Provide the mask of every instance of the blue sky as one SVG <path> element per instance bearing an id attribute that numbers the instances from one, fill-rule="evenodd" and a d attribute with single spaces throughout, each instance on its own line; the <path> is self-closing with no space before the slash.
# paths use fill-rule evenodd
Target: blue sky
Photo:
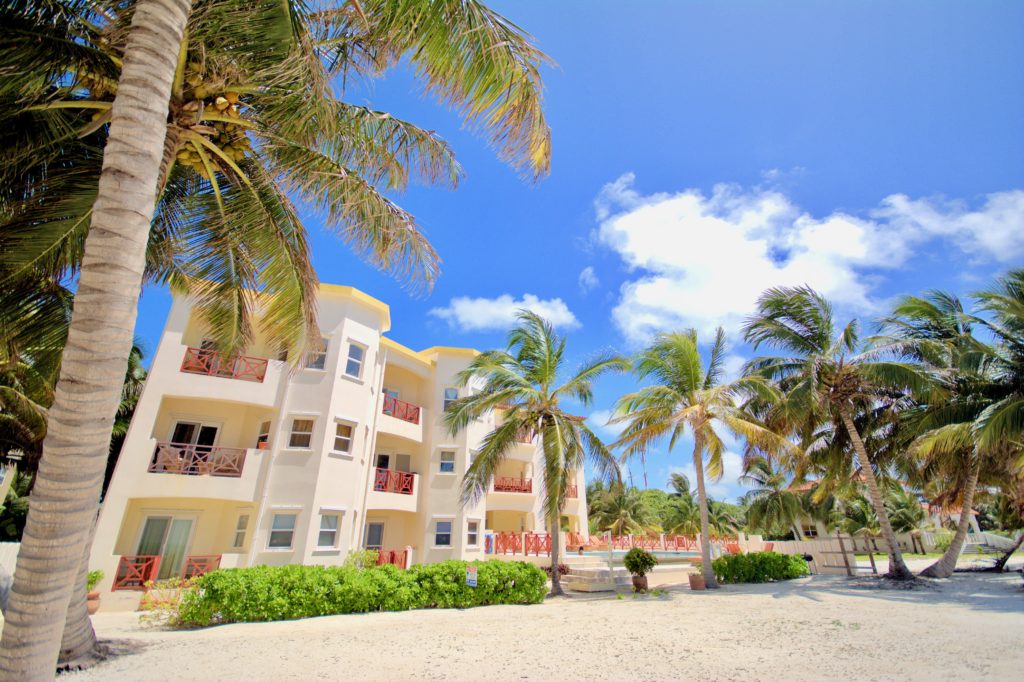
<path id="1" fill-rule="evenodd" d="M 493 7 L 534 35 L 559 66 L 545 70 L 546 110 L 553 133 L 552 174 L 533 185 L 497 161 L 482 139 L 462 129 L 457 116 L 423 97 L 412 75 L 400 69 L 347 97 L 436 130 L 452 144 L 468 176 L 456 191 L 416 186 L 396 199 L 418 219 L 443 259 L 443 274 L 430 295 L 417 297 L 363 263 L 309 217 L 317 270 L 322 281 L 354 285 L 392 305 L 393 338 L 415 348 L 439 344 L 486 348 L 502 345 L 512 310 L 525 303 L 552 317 L 568 336 L 573 362 L 604 349 L 634 350 L 657 329 L 695 327 L 707 335 L 720 323 L 730 332 L 735 365 L 748 353 L 735 331 L 759 291 L 771 285 L 807 283 L 829 294 L 843 313 L 870 321 L 896 296 L 936 287 L 966 294 L 1024 259 L 1024 79 L 1024 3 L 976 0 L 912 2 L 558 2 L 492 2 Z M 170 303 L 165 292 L 150 288 L 143 295 L 137 334 L 154 350 Z M 691 472 L 689 442 L 672 453 L 652 452 L 647 463 L 649 484 L 661 488 L 673 468 Z M 595 405 L 585 410 L 598 423 L 617 397 L 635 385 L 627 376 L 601 381 Z M 729 499 L 737 495 L 738 456 L 727 457 L 725 477 L 711 492 Z M 639 463 L 634 463 L 634 483 L 643 483 Z"/>

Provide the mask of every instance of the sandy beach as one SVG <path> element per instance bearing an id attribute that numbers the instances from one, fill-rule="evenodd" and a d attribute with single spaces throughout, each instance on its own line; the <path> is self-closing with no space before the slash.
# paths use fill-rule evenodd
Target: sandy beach
<path id="1" fill-rule="evenodd" d="M 196 631 L 141 630 L 135 613 L 99 613 L 94 620 L 100 637 L 130 641 L 133 651 L 89 670 L 64 677 L 75 682 L 133 680 L 629 680 L 694 679 L 736 680 L 811 679 L 937 680 L 1018 679 L 1024 662 L 1021 634 L 1024 623 L 1024 593 L 1020 573 L 1001 574 L 961 574 L 911 590 L 878 589 L 871 580 L 818 576 L 778 584 L 731 586 L 716 592 L 693 592 L 681 587 L 657 596 L 574 595 L 535 606 L 499 606 L 465 610 L 438 610 L 341 616 L 262 624 L 236 624 Z"/>

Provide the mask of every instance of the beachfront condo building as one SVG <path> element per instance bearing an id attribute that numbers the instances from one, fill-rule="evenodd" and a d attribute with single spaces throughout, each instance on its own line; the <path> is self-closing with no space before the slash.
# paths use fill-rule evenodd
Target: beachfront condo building
<path id="1" fill-rule="evenodd" d="M 477 353 L 469 348 L 435 347 L 416 352 L 384 336 L 391 326 L 389 306 L 349 286 L 321 285 L 318 299 L 323 348 L 292 364 L 259 335 L 243 354 L 227 357 L 214 350 L 204 318 L 187 298 L 176 295 L 99 517 L 89 568 L 106 573 L 100 589 L 140 589 L 147 580 L 196 575 L 216 567 L 293 564 L 341 564 L 352 550 L 378 549 L 380 560 L 403 566 L 452 559 L 481 559 L 494 549 L 494 537 L 543 545 L 547 532 L 541 506 L 543 469 L 539 459 L 539 437 L 524 433 L 480 500 L 465 506 L 460 501 L 461 478 L 483 438 L 500 422 L 501 413 L 492 414 L 452 437 L 442 423 L 443 409 L 470 388 L 460 388 L 455 377 Z M 584 473 L 579 470 L 561 520 L 564 530 L 587 533 Z"/>

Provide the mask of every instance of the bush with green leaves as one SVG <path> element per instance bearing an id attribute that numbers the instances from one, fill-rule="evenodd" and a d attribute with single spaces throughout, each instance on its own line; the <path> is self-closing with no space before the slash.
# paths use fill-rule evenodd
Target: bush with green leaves
<path id="1" fill-rule="evenodd" d="M 809 574 L 807 562 L 800 556 L 782 554 L 774 552 L 757 552 L 748 554 L 724 555 L 712 561 L 712 568 L 720 583 L 755 583 L 793 579 Z"/>
<path id="2" fill-rule="evenodd" d="M 952 545 L 953 533 L 947 532 L 936 532 L 934 535 L 934 541 L 933 543 L 934 551 L 943 553 Z"/>
<path id="3" fill-rule="evenodd" d="M 657 558 L 648 551 L 640 548 L 633 548 L 628 551 L 624 557 L 623 562 L 625 568 L 634 576 L 645 576 L 658 562 Z"/>
<path id="4" fill-rule="evenodd" d="M 542 602 L 548 587 L 545 573 L 531 563 L 496 561 L 472 562 L 477 568 L 477 587 L 466 585 L 466 567 L 471 563 L 463 561 L 448 561 L 401 570 L 391 565 L 365 567 L 292 565 L 275 567 L 262 566 L 214 571 L 196 579 L 193 588 L 186 590 L 179 607 L 177 623 L 188 626 L 203 626 L 219 623 L 285 620 L 316 616 L 377 611 L 396 611 L 420 608 L 464 608 L 492 604 L 533 604 Z"/>
<path id="5" fill-rule="evenodd" d="M 96 586 L 103 578 L 105 574 L 101 569 L 95 569 L 97 570 L 92 570 L 87 573 L 87 591 L 92 592 Z"/>

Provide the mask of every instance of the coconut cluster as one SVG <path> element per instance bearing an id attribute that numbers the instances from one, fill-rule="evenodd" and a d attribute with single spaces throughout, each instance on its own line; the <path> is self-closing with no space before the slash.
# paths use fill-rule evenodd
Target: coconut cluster
<path id="1" fill-rule="evenodd" d="M 190 62 L 186 70 L 185 81 L 191 90 L 191 98 L 184 105 L 182 110 L 193 113 L 198 120 L 204 111 L 212 110 L 229 119 L 241 119 L 240 94 L 217 80 L 203 77 L 200 64 Z M 203 135 L 235 163 L 242 161 L 251 150 L 251 144 L 243 125 L 221 120 L 206 120 L 199 124 L 197 120 L 197 124 L 192 126 L 192 130 Z M 209 173 L 198 151 L 199 142 L 191 142 L 180 149 L 176 156 L 178 163 L 191 167 L 203 177 L 209 179 Z M 220 156 L 208 149 L 203 149 L 212 170 L 224 172 L 225 162 Z"/>

